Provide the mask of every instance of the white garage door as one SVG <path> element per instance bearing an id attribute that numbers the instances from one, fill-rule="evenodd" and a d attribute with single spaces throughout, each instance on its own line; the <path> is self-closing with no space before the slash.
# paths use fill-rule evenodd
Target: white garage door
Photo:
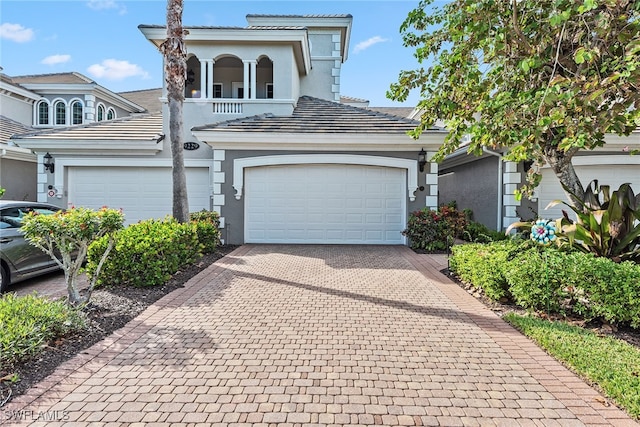
<path id="1" fill-rule="evenodd" d="M 580 179 L 583 186 L 587 186 L 593 179 L 598 179 L 600 185 L 609 185 L 611 193 L 618 189 L 621 184 L 630 183 L 635 193 L 640 189 L 640 169 L 638 165 L 619 165 L 578 165 L 574 166 L 577 174 Z M 542 179 L 539 192 L 540 196 L 539 201 L 539 216 L 543 218 L 552 219 L 560 218 L 563 210 L 567 211 L 571 218 L 575 218 L 575 214 L 564 203 L 548 209 L 545 209 L 552 200 L 568 200 L 557 178 L 551 169 L 547 168 L 542 171 Z"/>
<path id="2" fill-rule="evenodd" d="M 354 165 L 313 165 L 290 165 L 249 168 L 245 170 L 245 242 L 250 243 L 328 243 L 351 244 L 404 244 L 401 232 L 406 226 L 406 170 L 395 168 Z"/>
<path id="3" fill-rule="evenodd" d="M 149 167 L 69 167 L 69 204 L 97 209 L 103 206 L 123 210 L 126 224 L 136 223 L 141 220 L 151 218 L 163 218 L 172 213 L 172 181 L 171 168 Z M 210 208 L 210 199 L 209 172 L 208 168 L 187 168 L 187 179 L 189 203 L 189 208 L 191 212 Z"/>

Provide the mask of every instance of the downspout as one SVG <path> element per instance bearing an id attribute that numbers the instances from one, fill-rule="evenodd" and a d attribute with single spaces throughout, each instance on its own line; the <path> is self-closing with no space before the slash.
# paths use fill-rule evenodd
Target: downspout
<path id="1" fill-rule="evenodd" d="M 503 186 L 503 158 L 502 154 L 491 151 L 483 147 L 483 152 L 493 156 L 498 157 L 498 195 L 497 208 L 498 206 L 497 215 L 497 230 L 502 232 L 503 228 L 503 195 L 504 191 Z"/>

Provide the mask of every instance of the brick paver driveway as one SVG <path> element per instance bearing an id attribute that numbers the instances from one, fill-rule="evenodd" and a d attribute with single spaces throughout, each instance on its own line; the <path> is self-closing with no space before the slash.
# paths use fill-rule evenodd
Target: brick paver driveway
<path id="1" fill-rule="evenodd" d="M 438 272 L 437 256 L 417 255 L 405 247 L 333 246 L 247 246 L 240 248 L 191 280 L 186 287 L 165 297 L 118 333 L 62 366 L 54 375 L 1 410 L 5 423 L 9 417 L 23 417 L 22 424 L 91 426 L 158 425 L 441 425 L 445 426 L 504 425 L 637 425 L 622 412 L 606 403 L 596 392 L 557 363 Z"/>

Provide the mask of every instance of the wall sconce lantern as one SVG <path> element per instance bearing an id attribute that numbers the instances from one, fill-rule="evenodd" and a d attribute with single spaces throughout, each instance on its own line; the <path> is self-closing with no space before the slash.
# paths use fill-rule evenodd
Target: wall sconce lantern
<path id="1" fill-rule="evenodd" d="M 43 160 L 43 164 L 44 168 L 52 173 L 54 173 L 54 167 L 55 165 L 53 161 L 53 158 L 49 152 L 47 152 L 44 157 Z"/>
<path id="2" fill-rule="evenodd" d="M 418 155 L 418 163 L 420 172 L 424 172 L 424 168 L 427 162 L 426 157 L 426 152 L 423 150 L 425 149 L 421 149 Z"/>

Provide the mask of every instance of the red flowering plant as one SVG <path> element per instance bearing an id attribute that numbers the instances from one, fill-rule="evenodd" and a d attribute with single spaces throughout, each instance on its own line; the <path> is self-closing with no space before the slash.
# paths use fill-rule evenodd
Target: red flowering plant
<path id="1" fill-rule="evenodd" d="M 451 246 L 453 239 L 461 236 L 467 224 L 467 218 L 464 213 L 451 206 L 444 205 L 435 210 L 426 207 L 420 210 L 412 212 L 410 215 L 407 228 L 401 233 L 409 238 L 411 248 L 416 250 L 435 251 L 442 251 Z"/>
<path id="2" fill-rule="evenodd" d="M 70 305 L 82 305 L 88 302 L 96 283 L 92 280 L 87 290 L 81 295 L 77 282 L 83 264 L 90 244 L 103 236 L 109 236 L 109 248 L 104 254 L 99 266 L 100 268 L 114 245 L 114 234 L 123 227 L 124 216 L 121 210 L 110 209 L 104 207 L 97 211 L 86 208 L 77 208 L 73 207 L 65 211 L 61 210 L 51 215 L 45 215 L 31 212 L 24 218 L 22 228 L 26 238 L 31 244 L 39 248 L 53 258 L 64 271 Z"/>

